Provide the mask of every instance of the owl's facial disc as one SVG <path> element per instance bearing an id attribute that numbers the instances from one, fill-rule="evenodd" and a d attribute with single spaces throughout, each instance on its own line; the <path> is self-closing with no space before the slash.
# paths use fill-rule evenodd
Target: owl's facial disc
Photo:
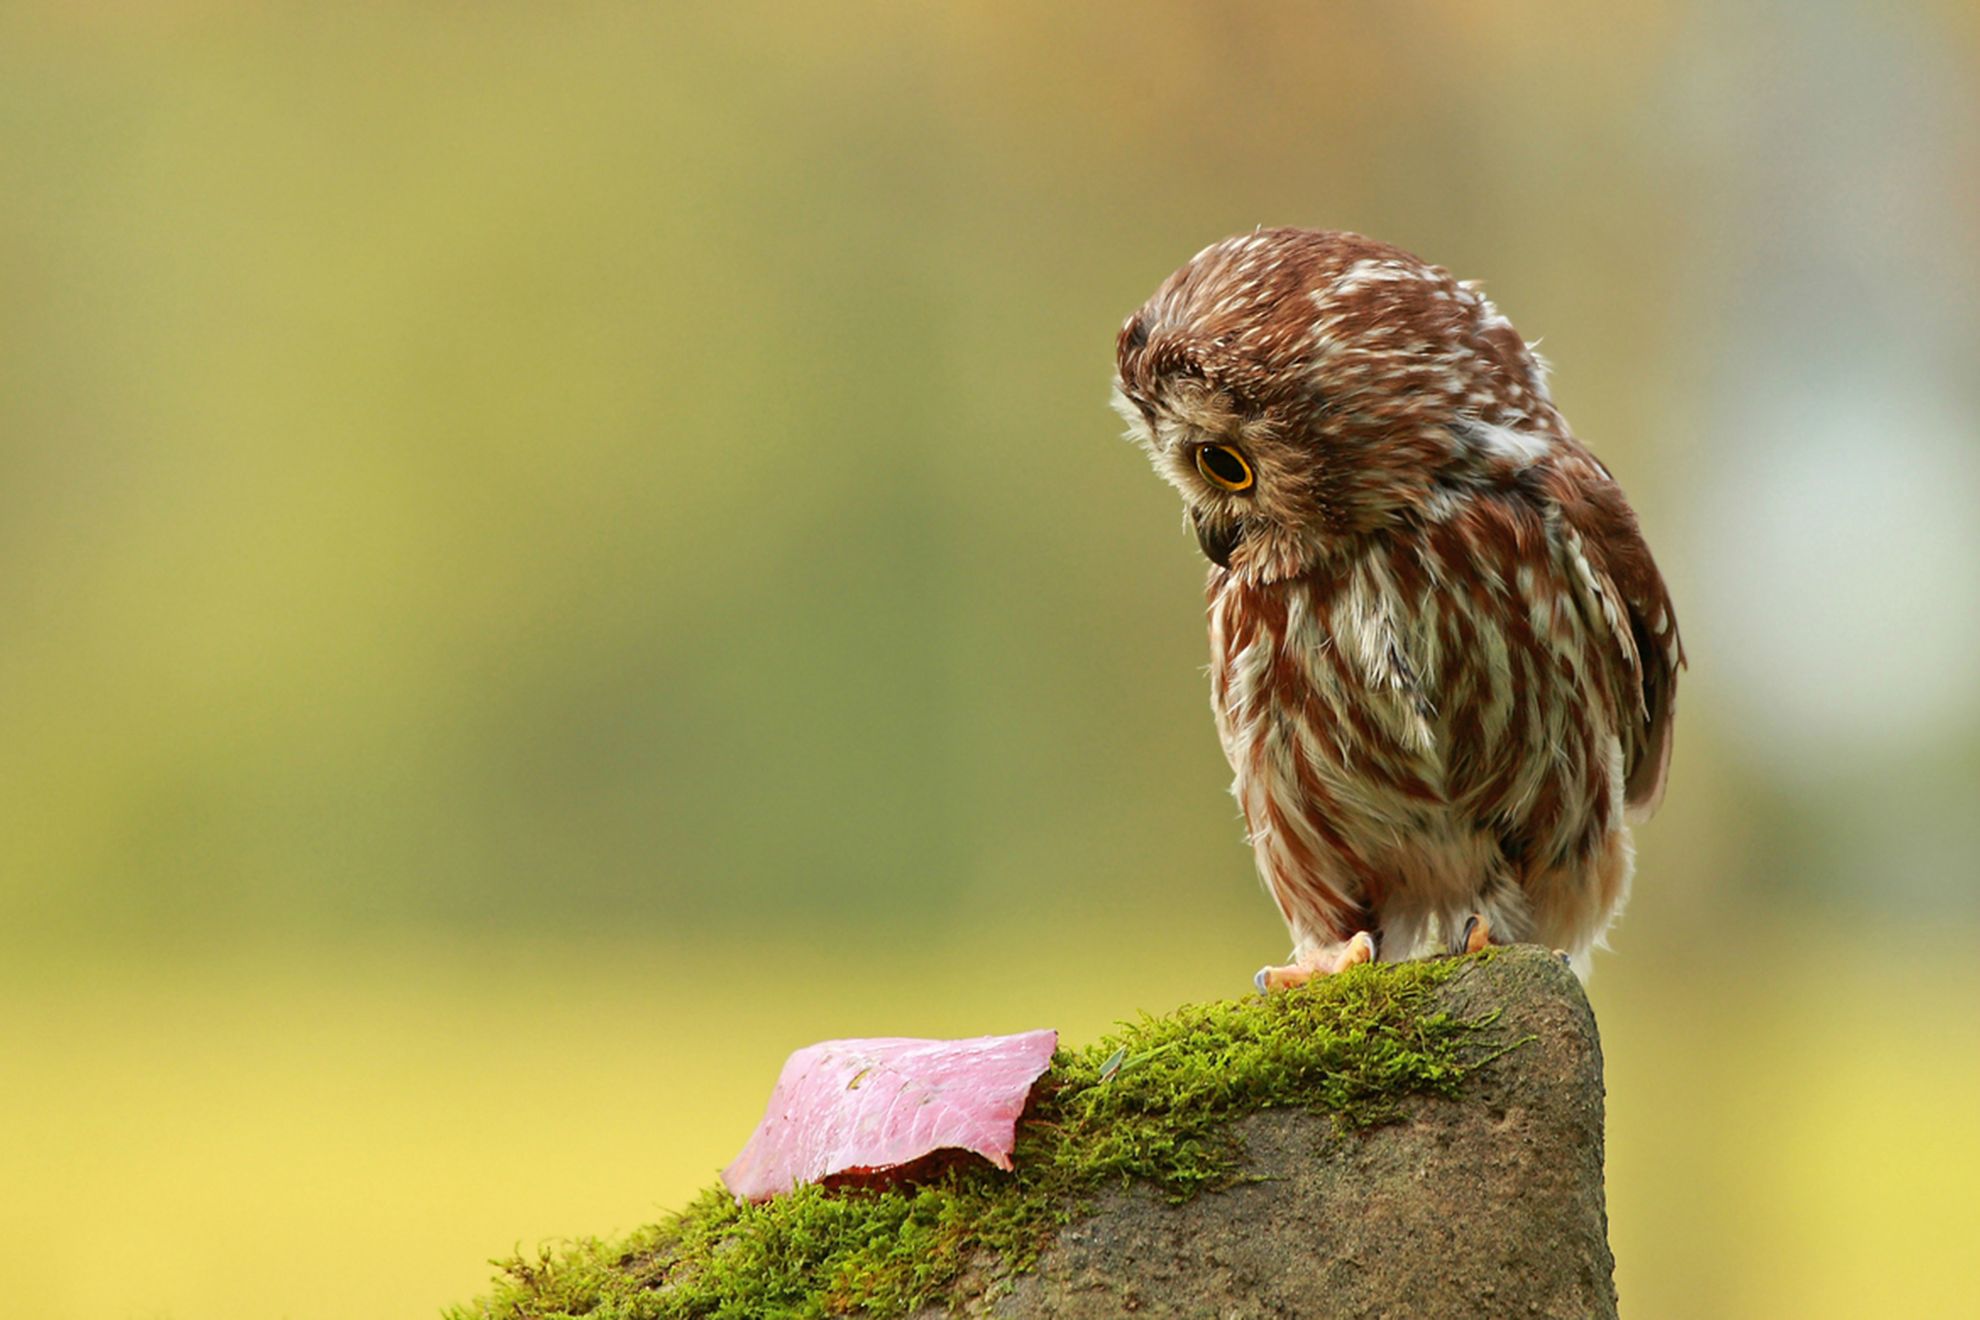
<path id="1" fill-rule="evenodd" d="M 1231 557 L 1243 537 L 1244 527 L 1241 519 L 1222 517 L 1199 506 L 1190 508 L 1189 518 L 1199 546 L 1206 557 L 1220 568 L 1229 568 Z"/>

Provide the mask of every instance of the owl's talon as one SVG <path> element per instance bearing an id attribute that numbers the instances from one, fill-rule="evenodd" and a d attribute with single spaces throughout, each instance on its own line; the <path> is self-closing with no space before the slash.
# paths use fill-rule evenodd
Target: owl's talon
<path id="1" fill-rule="evenodd" d="M 1312 975 L 1310 970 L 1294 965 L 1262 967 L 1255 975 L 1253 981 L 1260 994 L 1267 994 L 1305 983 Z"/>
<path id="2" fill-rule="evenodd" d="M 1302 984 L 1316 976 L 1335 974 L 1357 965 L 1374 962 L 1376 955 L 1375 937 L 1368 931 L 1359 931 L 1345 943 L 1304 950 L 1298 953 L 1292 965 L 1262 967 L 1253 979 L 1261 994 Z"/>
<path id="3" fill-rule="evenodd" d="M 1572 957 L 1566 950 L 1560 949 L 1554 949 L 1552 952 L 1557 959 L 1561 962 L 1563 966 L 1572 967 Z"/>
<path id="4" fill-rule="evenodd" d="M 1461 941 L 1461 953 L 1466 955 L 1481 952 L 1491 941 L 1492 928 L 1489 919 L 1482 913 L 1474 913 L 1467 920 L 1463 929 Z"/>

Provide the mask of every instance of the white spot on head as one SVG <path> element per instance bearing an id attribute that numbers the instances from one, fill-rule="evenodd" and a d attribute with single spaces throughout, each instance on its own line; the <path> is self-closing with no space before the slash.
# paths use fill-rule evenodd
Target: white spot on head
<path id="1" fill-rule="evenodd" d="M 1410 263 L 1392 258 L 1364 258 L 1353 263 L 1335 281 L 1328 291 L 1328 297 L 1339 297 L 1361 288 L 1383 283 L 1422 282 L 1432 278 L 1427 271 Z"/>
<path id="2" fill-rule="evenodd" d="M 1513 463 L 1520 468 L 1528 467 L 1546 457 L 1552 448 L 1552 438 L 1544 434 L 1520 431 L 1505 426 L 1472 420 L 1460 423 L 1454 428 L 1461 439 L 1468 442 L 1480 450 Z"/>

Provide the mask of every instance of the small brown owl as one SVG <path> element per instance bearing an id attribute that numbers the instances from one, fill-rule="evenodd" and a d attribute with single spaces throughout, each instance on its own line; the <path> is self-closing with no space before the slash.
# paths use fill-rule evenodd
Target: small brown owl
<path id="1" fill-rule="evenodd" d="M 1543 363 L 1479 290 L 1397 248 L 1350 233 L 1275 228 L 1216 242 L 1167 279 L 1118 334 L 1115 406 L 1160 473 L 1183 494 L 1188 521 L 1207 559 L 1212 707 L 1259 869 L 1294 937 L 1291 963 L 1259 971 L 1260 989 L 1277 988 L 1361 963 L 1530 940 L 1567 952 L 1579 973 L 1626 898 L 1633 864 L 1628 822 L 1655 810 L 1667 776 L 1681 644 L 1669 595 L 1622 491 L 1550 401 Z"/>

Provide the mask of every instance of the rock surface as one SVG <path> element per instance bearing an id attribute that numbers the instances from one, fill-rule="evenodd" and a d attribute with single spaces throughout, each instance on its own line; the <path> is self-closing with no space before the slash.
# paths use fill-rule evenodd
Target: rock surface
<path id="1" fill-rule="evenodd" d="M 1339 1133 L 1328 1118 L 1299 1111 L 1269 1111 L 1240 1121 L 1251 1182 L 1175 1206 L 1141 1185 L 1101 1196 L 1088 1215 L 1063 1229 L 1033 1272 L 994 1286 L 967 1305 L 970 1313 L 1003 1317 L 1338 1317 L 1535 1316 L 1579 1319 L 1616 1316 L 1603 1183 L 1603 1081 L 1599 1040 L 1589 1003 L 1573 974 L 1544 950 L 1514 949 L 1442 988 L 1452 1012 L 1466 1016 L 1497 1009 L 1508 1039 L 1531 1038 L 1469 1080 L 1460 1100 L 1413 1100 L 1404 1122 L 1359 1133 Z"/>

